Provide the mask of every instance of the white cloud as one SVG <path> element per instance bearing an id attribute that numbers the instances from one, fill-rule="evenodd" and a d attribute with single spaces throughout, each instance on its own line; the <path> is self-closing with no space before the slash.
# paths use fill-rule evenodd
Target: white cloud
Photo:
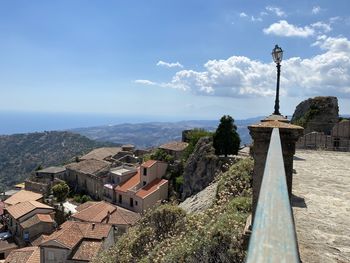
<path id="1" fill-rule="evenodd" d="M 314 6 L 312 9 L 312 14 L 318 14 L 321 10 L 320 6 Z"/>
<path id="2" fill-rule="evenodd" d="M 285 20 L 281 20 L 277 23 L 272 23 L 268 28 L 264 28 L 263 31 L 266 34 L 271 34 L 279 36 L 292 37 L 307 37 L 312 35 L 315 33 L 314 29 L 308 26 L 303 27 L 299 27 L 292 24 L 290 24 Z"/>
<path id="3" fill-rule="evenodd" d="M 165 62 L 161 60 L 155 65 L 159 66 L 163 66 L 169 68 L 178 67 L 183 68 L 183 65 L 178 62 L 173 63 Z"/>
<path id="4" fill-rule="evenodd" d="M 138 84 L 151 85 L 156 85 L 158 84 L 149 80 L 143 79 L 140 79 L 133 81 Z"/>
<path id="5" fill-rule="evenodd" d="M 234 97 L 255 97 L 274 96 L 275 92 L 276 78 L 276 68 L 274 63 L 265 63 L 242 56 L 233 56 L 225 60 L 210 60 L 204 64 L 204 71 L 186 70 L 182 70 L 177 72 L 168 83 L 157 83 L 158 86 L 169 88 L 174 88 L 200 95 Z M 317 41 L 314 45 L 320 47 L 323 53 L 310 58 L 293 57 L 282 61 L 281 84 L 281 95 L 293 97 L 325 95 L 332 95 L 350 99 L 350 41 L 346 38 L 335 38 L 323 36 L 319 36 Z"/>
<path id="6" fill-rule="evenodd" d="M 243 18 L 243 17 L 247 17 L 248 15 L 246 13 L 242 12 L 238 15 Z"/>
<path id="7" fill-rule="evenodd" d="M 312 27 L 316 29 L 318 29 L 322 32 L 325 32 L 326 33 L 331 31 L 332 29 L 330 25 L 326 23 L 320 21 L 312 24 L 311 23 L 311 27 Z"/>
<path id="8" fill-rule="evenodd" d="M 257 17 L 251 16 L 251 21 L 254 22 L 260 22 L 264 20 L 260 17 Z"/>
<path id="9" fill-rule="evenodd" d="M 281 8 L 278 7 L 268 6 L 264 8 L 266 9 L 266 10 L 272 13 L 273 13 L 279 17 L 283 17 L 287 15 L 286 14 Z"/>

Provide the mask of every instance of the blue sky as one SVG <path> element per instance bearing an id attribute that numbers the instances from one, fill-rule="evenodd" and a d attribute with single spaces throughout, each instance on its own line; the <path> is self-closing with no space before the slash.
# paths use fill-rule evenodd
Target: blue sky
<path id="1" fill-rule="evenodd" d="M 190 1 L 169 1 L 165 0 L 151 1 L 71 1 L 22 1 L 0 1 L 0 111 L 19 111 L 99 113 L 152 116 L 156 121 L 170 115 L 172 119 L 217 119 L 224 114 L 229 114 L 238 119 L 272 114 L 276 81 L 276 69 L 271 58 L 271 50 L 277 43 L 285 50 L 282 64 L 281 89 L 281 114 L 292 114 L 296 105 L 304 99 L 320 95 L 333 95 L 339 98 L 341 114 L 350 114 L 350 17 L 348 1 Z"/>

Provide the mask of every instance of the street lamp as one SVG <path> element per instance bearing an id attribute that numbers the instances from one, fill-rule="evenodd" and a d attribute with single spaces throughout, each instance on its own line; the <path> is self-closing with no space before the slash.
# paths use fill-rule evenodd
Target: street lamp
<path id="1" fill-rule="evenodd" d="M 279 111 L 279 92 L 280 74 L 280 69 L 281 65 L 280 64 L 282 60 L 283 54 L 283 50 L 277 45 L 275 45 L 275 47 L 272 51 L 272 55 L 273 59 L 276 64 L 277 70 L 277 79 L 276 94 L 274 110 L 274 115 L 281 115 Z"/>

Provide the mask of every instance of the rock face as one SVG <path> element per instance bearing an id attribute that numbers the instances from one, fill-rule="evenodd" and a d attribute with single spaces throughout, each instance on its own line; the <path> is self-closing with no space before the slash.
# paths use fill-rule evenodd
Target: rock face
<path id="1" fill-rule="evenodd" d="M 183 190 L 183 198 L 190 196 L 197 193 L 209 185 L 213 180 L 215 176 L 220 170 L 220 163 L 219 158 L 215 154 L 215 150 L 212 141 L 207 137 L 202 137 L 198 142 L 195 147 L 194 151 L 189 158 L 185 166 L 183 175 L 184 179 Z"/>
<path id="2" fill-rule="evenodd" d="M 188 213 L 198 213 L 203 212 L 210 207 L 213 203 L 215 199 L 217 188 L 218 183 L 216 182 L 212 184 L 211 184 L 203 190 L 196 194 L 196 195 L 189 197 L 183 202 L 178 206 L 183 209 Z"/>
<path id="3" fill-rule="evenodd" d="M 338 101 L 336 97 L 328 96 L 326 97 L 319 97 L 311 98 L 300 103 L 296 108 L 291 121 L 293 123 L 304 127 L 304 134 L 314 131 L 323 132 L 329 135 L 333 127 L 338 122 L 339 118 L 339 114 Z"/>

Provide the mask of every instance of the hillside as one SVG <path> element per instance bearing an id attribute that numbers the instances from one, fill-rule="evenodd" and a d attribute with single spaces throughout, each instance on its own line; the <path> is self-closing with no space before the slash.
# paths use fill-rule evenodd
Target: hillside
<path id="1" fill-rule="evenodd" d="M 51 132 L 31 133 L 0 136 L 0 185 L 8 187 L 23 180 L 25 178 L 40 165 L 44 167 L 52 165 L 60 165 L 70 160 L 75 156 L 85 153 L 94 148 L 101 146 L 102 144 L 89 139 L 83 136 L 69 132 L 61 132 L 53 131 Z"/>
<path id="2" fill-rule="evenodd" d="M 244 262 L 245 254 L 245 239 L 243 232 L 246 219 L 251 211 L 251 175 L 253 168 L 253 161 L 249 159 L 244 159 L 231 166 L 227 172 L 220 175 L 217 179 L 217 191 L 211 207 L 201 213 L 189 214 L 173 203 L 159 206 L 152 211 L 148 211 L 139 223 L 122 236 L 112 248 L 104 252 L 92 261 L 95 263 L 130 262 L 224 262 Z"/>
<path id="3" fill-rule="evenodd" d="M 199 120 L 197 121 L 165 122 L 156 122 L 132 124 L 123 124 L 82 128 L 73 129 L 72 131 L 80 134 L 97 141 L 107 141 L 115 143 L 129 143 L 133 144 L 139 148 L 145 148 L 154 146 L 158 146 L 166 142 L 176 140 L 181 140 L 183 130 L 197 128 L 202 128 L 213 132 L 217 127 L 219 121 L 210 121 L 212 120 L 204 121 Z M 251 140 L 247 126 L 257 122 L 263 117 L 254 118 L 243 120 L 236 120 L 235 123 L 238 129 L 238 133 L 240 134 L 242 144 L 247 144 L 251 142 Z"/>

